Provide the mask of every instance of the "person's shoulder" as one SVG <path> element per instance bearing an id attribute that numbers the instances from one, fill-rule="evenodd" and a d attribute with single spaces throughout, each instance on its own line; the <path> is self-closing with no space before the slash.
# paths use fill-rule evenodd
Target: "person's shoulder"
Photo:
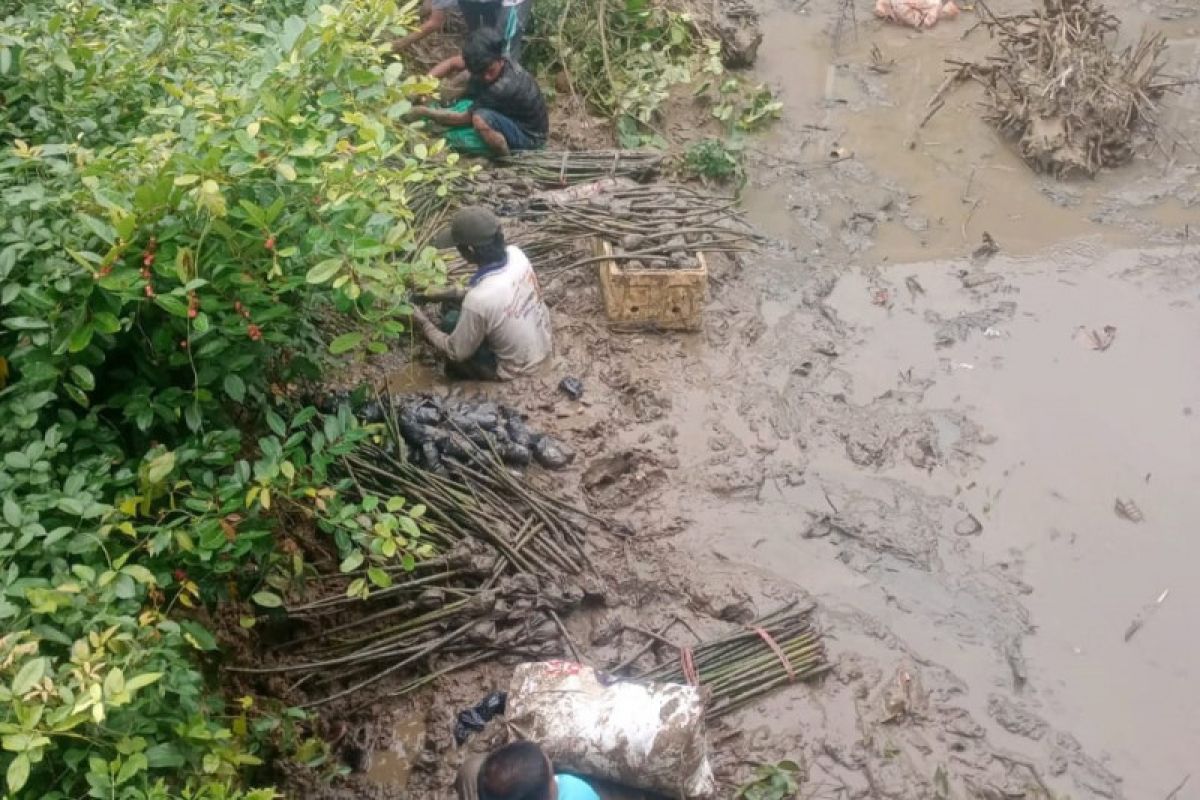
<path id="1" fill-rule="evenodd" d="M 528 257 L 518 246 L 509 244 L 506 248 L 508 259 L 507 267 L 515 267 L 519 269 L 531 268 L 531 263 Z"/>
<path id="2" fill-rule="evenodd" d="M 600 796 L 587 781 L 574 775 L 566 774 L 557 774 L 555 777 L 558 789 L 558 800 L 600 800 Z"/>

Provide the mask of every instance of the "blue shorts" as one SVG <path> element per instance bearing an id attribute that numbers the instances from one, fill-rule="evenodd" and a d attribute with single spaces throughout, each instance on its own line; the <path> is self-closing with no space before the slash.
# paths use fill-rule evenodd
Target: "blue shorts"
<path id="1" fill-rule="evenodd" d="M 539 138 L 535 138 L 524 131 L 515 121 L 492 109 L 482 108 L 475 108 L 473 114 L 484 120 L 489 127 L 502 134 L 506 141 L 510 150 L 530 150 L 542 148 L 544 142 Z"/>

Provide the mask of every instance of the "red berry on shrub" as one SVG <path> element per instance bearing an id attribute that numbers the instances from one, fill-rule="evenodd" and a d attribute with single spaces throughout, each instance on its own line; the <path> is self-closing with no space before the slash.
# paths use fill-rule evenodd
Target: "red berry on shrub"
<path id="1" fill-rule="evenodd" d="M 247 326 L 247 332 L 250 339 L 254 341 L 259 341 L 262 335 L 259 327 L 253 323 Z"/>
<path id="2" fill-rule="evenodd" d="M 274 251 L 276 246 L 276 240 L 274 236 L 270 236 L 265 240 L 264 245 L 265 249 L 269 251 Z"/>
<path id="3" fill-rule="evenodd" d="M 195 308 L 188 308 L 188 319 L 195 319 L 198 315 L 198 310 Z"/>
<path id="4" fill-rule="evenodd" d="M 188 575 L 185 570 L 181 569 L 177 569 L 173 571 L 173 576 L 176 581 L 181 583 L 188 580 Z"/>

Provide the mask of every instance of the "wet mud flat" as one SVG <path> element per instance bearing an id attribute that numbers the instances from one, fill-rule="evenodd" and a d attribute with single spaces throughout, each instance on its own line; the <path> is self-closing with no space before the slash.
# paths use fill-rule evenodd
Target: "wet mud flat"
<path id="1" fill-rule="evenodd" d="M 1200 413 L 1200 243 L 1193 242 L 1200 192 L 1198 159 L 1181 146 L 1150 149 L 1132 165 L 1088 181 L 1061 182 L 1033 174 L 979 117 L 966 87 L 923 129 L 918 126 L 942 78 L 943 58 L 987 51 L 969 12 L 922 35 L 869 19 L 870 8 L 827 0 L 786 0 L 765 5 L 758 73 L 778 88 L 787 105 L 785 120 L 749 146 L 752 182 L 744 197 L 750 220 L 774 239 L 760 256 L 715 262 L 704 332 L 680 334 L 612 329 L 603 318 L 598 287 L 587 270 L 562 276 L 546 285 L 556 323 L 557 359 L 546 377 L 508 387 L 477 387 L 524 408 L 578 451 L 573 469 L 554 479 L 592 509 L 635 533 L 629 540 L 595 542 L 603 598 L 565 622 L 595 664 L 613 664 L 643 648 L 646 639 L 624 625 L 656 630 L 679 616 L 671 637 L 682 644 L 729 628 L 796 598 L 816 600 L 836 669 L 818 684 L 784 688 L 713 730 L 717 767 L 730 797 L 747 760 L 795 759 L 805 768 L 804 798 L 1167 798 L 1200 797 L 1200 752 L 1200 643 L 1190 634 L 1200 613 L 1196 583 Z M 446 797 L 460 756 L 450 740 L 454 711 L 507 684 L 510 668 L 498 664 L 442 682 L 430 694 L 396 705 L 382 697 L 368 710 L 378 730 L 361 749 L 386 742 L 393 720 L 404 722 L 394 750 L 349 796 Z M 1200 8 L 1166 1 L 1119 8 L 1129 36 L 1148 23 L 1167 31 L 1176 73 L 1200 75 Z M 1163 120 L 1177 133 L 1200 130 L 1200 95 L 1194 86 L 1166 102 Z M 438 385 L 419 365 L 390 375 L 394 390 Z M 554 390 L 566 374 L 583 379 L 586 393 L 574 402 Z M 647 658 L 670 659 L 670 647 L 653 647 Z M 979 246 L 985 231 L 999 249 Z"/>

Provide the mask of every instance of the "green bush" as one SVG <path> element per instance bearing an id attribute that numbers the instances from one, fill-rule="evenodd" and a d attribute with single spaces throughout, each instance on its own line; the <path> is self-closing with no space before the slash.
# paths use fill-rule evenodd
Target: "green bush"
<path id="1" fill-rule="evenodd" d="M 336 6 L 266 0 L 165 2 L 33 0 L 0 22 L 0 166 L 0 623 L 0 763 L 11 796 L 123 798 L 267 798 L 272 790 L 242 791 L 240 777 L 270 746 L 232 725 L 203 668 L 218 647 L 206 624 L 213 604 L 250 598 L 268 610 L 310 569 L 276 523 L 283 504 L 290 519 L 308 519 L 332 535 L 348 564 L 413 558 L 425 551 L 418 538 L 395 533 L 418 528 L 419 509 L 359 507 L 327 473 L 336 456 L 367 434 L 344 413 L 318 420 L 312 410 L 282 414 L 287 382 L 320 374 L 326 352 L 313 316 L 329 303 L 356 315 L 363 324 L 328 343 L 330 353 L 387 350 L 387 340 L 404 330 L 404 287 L 440 280 L 436 253 L 420 245 L 416 197 L 442 196 L 459 169 L 441 144 L 401 121 L 413 98 L 434 87 L 383 59 L 382 34 L 410 11 L 386 0 L 344 0 Z"/>

